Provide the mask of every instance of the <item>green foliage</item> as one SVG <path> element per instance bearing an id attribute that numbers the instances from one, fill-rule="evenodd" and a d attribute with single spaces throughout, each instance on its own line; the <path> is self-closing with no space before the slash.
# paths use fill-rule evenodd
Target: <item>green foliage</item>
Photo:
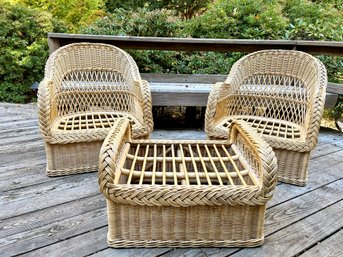
<path id="1" fill-rule="evenodd" d="M 151 11 L 145 8 L 141 8 L 134 10 L 126 10 L 121 8 L 114 10 L 116 11 L 96 21 L 91 25 L 87 27 L 82 27 L 80 30 L 81 33 L 92 34 L 122 35 L 148 36 L 161 37 L 171 37 L 176 36 L 179 18 L 173 15 L 172 11 L 162 10 L 153 10 Z"/>
<path id="2" fill-rule="evenodd" d="M 262 0 L 218 0 L 208 7 L 210 8 L 202 15 L 194 18 L 187 24 L 187 32 L 193 37 L 220 38 L 270 39 L 275 39 L 280 38 L 287 26 L 287 18 L 283 17 L 282 12 L 282 7 L 279 1 L 272 0 L 268 1 Z"/>
<path id="3" fill-rule="evenodd" d="M 95 22 L 91 25 L 82 29 L 80 33 L 93 34 L 99 34 L 145 36 L 174 37 L 230 38 L 259 39 L 295 39 L 342 40 L 343 32 L 343 24 L 342 11 L 336 8 L 335 1 L 284 0 L 280 1 L 274 0 L 221 0 L 213 1 L 204 13 L 189 20 L 183 20 L 176 12 L 165 10 L 181 3 L 187 6 L 188 1 L 169 1 L 107 1 L 107 5 L 111 3 L 113 13 Z M 141 71 L 148 72 L 203 73 L 226 73 L 241 54 L 200 52 L 202 53 L 150 51 L 130 51 L 140 67 Z M 342 61 L 341 57 L 319 56 L 327 68 L 331 81 L 338 81 L 339 74 L 341 74 Z M 115 9 L 117 5 L 128 9 Z M 159 10 L 154 8 L 166 8 Z"/>
<path id="4" fill-rule="evenodd" d="M 341 56 L 317 56 L 323 63 L 325 66 L 326 67 L 329 79 L 329 81 L 337 83 L 343 83 L 343 57 Z"/>
<path id="5" fill-rule="evenodd" d="M 190 19 L 198 14 L 203 13 L 206 9 L 208 5 L 211 1 L 209 0 L 160 0 L 155 2 L 157 2 L 157 8 L 164 8 L 177 11 L 178 15 L 179 15 L 184 19 Z"/>
<path id="6" fill-rule="evenodd" d="M 47 0 L 11 0 L 14 2 L 25 5 L 25 6 L 43 11 L 49 12 L 56 18 L 63 22 L 68 28 L 69 32 L 76 32 L 81 25 L 87 25 L 98 18 L 105 15 L 104 8 L 104 0 L 85 0 L 81 1 L 77 0 L 53 0 L 55 1 Z"/>
<path id="7" fill-rule="evenodd" d="M 213 1 L 209 0 L 152 0 L 154 1 L 138 0 L 139 1 L 131 0 L 124 1 L 118 0 L 107 0 L 105 6 L 106 4 L 106 10 L 111 13 L 116 11 L 116 9 L 121 8 L 128 10 L 135 10 L 139 8 L 146 8 L 149 10 L 162 9 L 166 9 L 176 11 L 179 16 L 183 19 L 189 19 L 200 13 L 204 12 L 208 4 Z"/>
<path id="8" fill-rule="evenodd" d="M 44 12 L 35 11 L 18 5 L 11 5 L 7 3 L 0 3 L 0 101 L 27 102 L 31 100 L 30 91 L 30 87 L 34 81 L 39 81 L 43 76 L 43 72 L 46 59 L 48 54 L 46 37 L 47 33 L 56 30 L 55 24 L 59 22 L 52 19 L 51 14 Z"/>
<path id="9" fill-rule="evenodd" d="M 82 29 L 80 33 L 93 34 L 125 35 L 140 36 L 175 37 L 182 36 L 182 21 L 169 10 L 154 10 L 150 11 L 145 8 L 139 8 L 134 11 L 130 10 L 118 9 L 113 13 L 93 23 L 92 25 Z M 129 52 L 134 58 L 142 72 L 184 73 L 220 73 L 227 74 L 230 66 L 243 54 L 228 54 L 209 52 L 194 53 L 190 52 L 158 51 L 151 50 L 147 51 L 138 51 L 130 50 Z"/>
<path id="10" fill-rule="evenodd" d="M 326 119 L 334 120 L 343 119 L 343 96 L 341 95 L 340 95 L 337 101 L 337 103 L 335 107 L 334 108 L 326 109 L 324 110 L 323 117 L 328 118 Z"/>
<path id="11" fill-rule="evenodd" d="M 138 9 L 139 8 L 143 8 L 149 6 L 149 1 L 141 0 L 128 0 L 124 1 L 120 0 L 106 0 L 105 3 L 105 8 L 107 12 L 111 13 L 116 12 L 117 9 L 134 10 Z"/>
<path id="12" fill-rule="evenodd" d="M 336 4 L 330 3 L 335 1 L 317 1 L 313 2 L 306 0 L 287 0 L 284 9 L 284 15 L 289 18 L 289 25 L 285 34 L 285 39 L 300 40 L 326 40 L 343 41 L 343 9 L 335 8 Z"/>
<path id="13" fill-rule="evenodd" d="M 146 51 L 133 51 L 129 51 L 139 66 L 141 72 L 156 73 L 167 73 L 200 74 L 228 74 L 229 70 L 233 63 L 244 55 L 241 53 L 228 53 L 206 52 L 185 52 L 163 51 L 156 51 L 152 50 Z"/>

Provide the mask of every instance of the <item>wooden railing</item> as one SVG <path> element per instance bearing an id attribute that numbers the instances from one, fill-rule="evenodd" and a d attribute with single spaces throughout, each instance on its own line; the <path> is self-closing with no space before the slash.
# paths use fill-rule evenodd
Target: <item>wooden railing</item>
<path id="1" fill-rule="evenodd" d="M 307 52 L 312 54 L 335 55 L 343 56 L 343 42 L 327 41 L 312 41 L 290 40 L 256 40 L 234 39 L 220 39 L 186 38 L 147 37 L 123 36 L 95 35 L 74 34 L 52 33 L 48 33 L 48 39 L 49 47 L 51 52 L 64 45 L 77 42 L 92 42 L 112 44 L 124 49 L 158 50 L 185 51 L 210 51 L 233 52 L 251 52 L 266 49 L 292 49 Z"/>
<path id="2" fill-rule="evenodd" d="M 325 41 L 276 40 L 256 40 L 234 39 L 209 39 L 187 38 L 136 37 L 128 36 L 89 35 L 76 34 L 48 33 L 48 41 L 50 52 L 54 51 L 60 47 L 72 43 L 80 42 L 103 43 L 114 45 L 123 49 L 158 50 L 181 51 L 208 51 L 231 52 L 252 52 L 265 49 L 290 49 L 302 51 L 312 54 L 343 56 L 343 42 Z M 208 94 L 211 89 L 211 85 L 216 82 L 225 80 L 227 74 L 223 75 L 193 74 L 142 74 L 142 77 L 150 83 L 153 101 L 153 105 L 158 106 L 206 106 Z M 328 83 L 325 107 L 332 107 L 337 103 L 338 94 L 343 94 L 343 84 Z"/>

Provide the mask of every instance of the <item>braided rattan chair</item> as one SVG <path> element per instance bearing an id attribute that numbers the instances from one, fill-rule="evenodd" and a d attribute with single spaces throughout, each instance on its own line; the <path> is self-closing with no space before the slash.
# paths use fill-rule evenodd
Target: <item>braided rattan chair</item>
<path id="1" fill-rule="evenodd" d="M 264 138 L 273 148 L 277 157 L 278 163 L 279 180 L 288 183 L 299 185 L 305 185 L 307 181 L 307 175 L 308 163 L 311 150 L 316 146 L 324 103 L 327 80 L 326 70 L 323 64 L 316 58 L 303 52 L 288 50 L 266 50 L 249 54 L 236 62 L 225 82 L 215 84 L 209 96 L 205 120 L 205 130 L 210 138 L 227 138 L 230 123 L 235 119 L 245 120 L 262 134 Z"/>
<path id="2" fill-rule="evenodd" d="M 136 63 L 129 54 L 116 47 L 102 44 L 78 43 L 65 46 L 52 53 L 46 64 L 45 71 L 45 76 L 39 87 L 38 101 L 40 129 L 46 143 L 47 169 L 47 175 L 54 176 L 96 171 L 98 166 L 98 157 L 102 142 L 117 117 L 126 117 L 131 121 L 133 138 L 146 137 L 152 131 L 153 123 L 151 107 L 151 96 L 148 83 L 141 79 Z"/>

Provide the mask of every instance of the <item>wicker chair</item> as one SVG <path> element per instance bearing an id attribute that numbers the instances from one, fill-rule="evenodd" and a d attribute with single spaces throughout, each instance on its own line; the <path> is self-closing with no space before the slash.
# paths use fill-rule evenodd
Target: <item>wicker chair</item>
<path id="1" fill-rule="evenodd" d="M 226 138 L 230 124 L 235 119 L 244 120 L 257 130 L 273 148 L 278 161 L 278 175 L 280 181 L 297 185 L 303 186 L 307 183 L 308 163 L 311 151 L 316 145 L 325 98 L 327 79 L 326 70 L 324 66 L 319 60 L 308 54 L 302 52 L 289 50 L 266 50 L 250 54 L 242 58 L 234 64 L 225 82 L 215 84 L 209 96 L 205 119 L 205 130 L 210 138 Z"/>
<path id="2" fill-rule="evenodd" d="M 45 71 L 45 76 L 39 87 L 38 98 L 39 120 L 40 131 L 45 141 L 47 161 L 47 176 L 55 176 L 97 171 L 99 151 L 102 143 L 117 117 L 125 117 L 129 119 L 132 125 L 132 134 L 134 138 L 147 137 L 152 130 L 153 124 L 150 89 L 148 83 L 141 79 L 136 63 L 129 54 L 116 47 L 103 44 L 78 43 L 65 46 L 52 53 L 46 64 Z"/>

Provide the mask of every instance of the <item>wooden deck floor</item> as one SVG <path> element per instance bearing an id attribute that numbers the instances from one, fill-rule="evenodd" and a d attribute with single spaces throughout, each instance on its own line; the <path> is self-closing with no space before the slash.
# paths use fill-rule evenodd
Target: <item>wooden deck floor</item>
<path id="1" fill-rule="evenodd" d="M 53 178 L 45 176 L 45 155 L 43 142 L 38 131 L 36 109 L 35 105 L 19 105 L 0 103 L 0 256 L 13 256 L 17 255 L 34 256 L 160 256 L 168 257 L 175 256 L 284 256 L 343 256 L 343 135 L 335 131 L 322 129 L 320 135 L 319 144 L 313 153 L 310 164 L 309 182 L 306 187 L 298 187 L 285 184 L 279 184 L 272 200 L 268 205 L 265 228 L 266 239 L 262 247 L 249 249 L 229 248 L 212 248 L 180 249 L 165 248 L 145 249 L 108 249 L 106 240 L 107 226 L 105 202 L 104 197 L 99 193 L 96 173 Z M 190 131 L 186 133 L 159 131 L 153 133 L 154 138 L 168 137 L 173 138 L 205 138 L 204 132 Z"/>

